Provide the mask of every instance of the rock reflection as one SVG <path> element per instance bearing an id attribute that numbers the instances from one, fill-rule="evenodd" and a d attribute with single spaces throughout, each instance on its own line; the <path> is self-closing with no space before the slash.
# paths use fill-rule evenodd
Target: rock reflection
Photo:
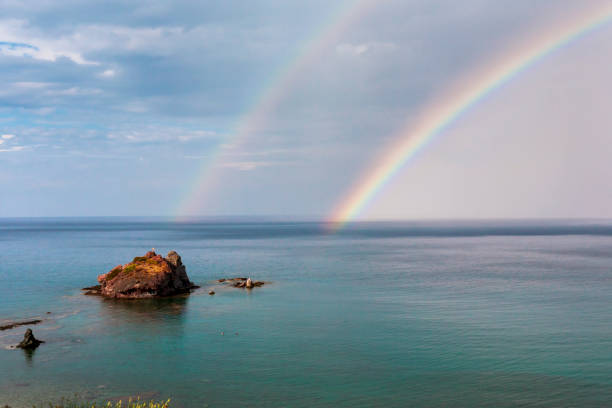
<path id="1" fill-rule="evenodd" d="M 178 297 L 130 300 L 116 299 L 107 299 L 101 298 L 99 305 L 99 314 L 105 327 L 124 327 L 127 325 L 131 329 L 156 331 L 162 329 L 166 330 L 170 329 L 174 330 L 179 329 L 183 325 L 189 301 L 189 296 L 182 296 Z"/>

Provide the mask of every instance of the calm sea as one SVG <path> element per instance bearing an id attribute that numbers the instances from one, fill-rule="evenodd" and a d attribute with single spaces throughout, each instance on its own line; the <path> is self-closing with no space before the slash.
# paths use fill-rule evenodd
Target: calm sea
<path id="1" fill-rule="evenodd" d="M 161 219 L 0 219 L 0 322 L 41 317 L 45 322 L 32 327 L 37 338 L 47 341 L 32 354 L 7 348 L 22 338 L 25 327 L 0 332 L 0 403 L 22 408 L 74 396 L 90 400 L 140 395 L 147 399 L 172 399 L 174 407 L 236 407 L 240 406 L 345 407 L 593 407 L 612 406 L 612 222 L 600 221 L 359 223 L 329 235 L 322 224 L 245 221 L 172 222 Z M 79 289 L 95 283 L 96 276 L 153 248 L 164 254 L 171 250 L 179 251 L 191 279 L 203 288 L 187 297 L 149 301 L 115 301 L 83 296 Z M 246 275 L 272 283 L 251 291 L 215 286 L 216 278 Z M 208 296 L 210 287 L 218 294 Z"/>

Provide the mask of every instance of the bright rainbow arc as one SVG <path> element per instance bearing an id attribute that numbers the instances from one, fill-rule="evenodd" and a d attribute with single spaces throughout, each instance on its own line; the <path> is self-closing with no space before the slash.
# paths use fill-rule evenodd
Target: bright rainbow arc
<path id="1" fill-rule="evenodd" d="M 382 160 L 361 179 L 337 208 L 329 219 L 330 229 L 335 230 L 340 228 L 362 211 L 392 178 L 431 141 L 475 105 L 491 93 L 540 60 L 573 41 L 599 28 L 612 20 L 612 7 L 607 6 L 603 10 L 599 9 L 567 27 L 550 33 L 532 45 L 522 49 L 491 67 L 482 75 L 477 75 L 475 79 L 458 91 L 445 95 L 443 105 L 436 104 L 427 109 L 416 127 L 406 126 L 399 134 L 402 140 L 391 148 L 390 152 L 383 156 Z"/>
<path id="2" fill-rule="evenodd" d="M 175 214 L 188 215 L 197 214 L 205 192 L 212 187 L 214 168 L 221 164 L 228 145 L 235 147 L 241 144 L 252 134 L 263 129 L 266 121 L 272 114 L 302 75 L 333 42 L 338 40 L 341 34 L 377 4 L 377 0 L 347 0 L 344 5 L 332 15 L 328 22 L 314 31 L 315 35 L 311 37 L 301 45 L 287 63 L 280 68 L 269 84 L 262 89 L 262 93 L 255 100 L 251 107 L 240 119 L 233 133 L 220 143 L 208 159 L 203 161 L 185 198 L 180 204 Z"/>

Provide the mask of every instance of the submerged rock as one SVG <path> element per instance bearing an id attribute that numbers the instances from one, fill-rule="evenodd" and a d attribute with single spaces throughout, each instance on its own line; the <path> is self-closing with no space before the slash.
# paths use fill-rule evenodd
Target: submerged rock
<path id="1" fill-rule="evenodd" d="M 44 343 L 44 341 L 39 340 L 34 337 L 32 330 L 28 328 L 25 333 L 24 335 L 24 339 L 16 346 L 20 348 L 28 350 L 32 350 L 36 348 L 42 343 Z"/>
<path id="2" fill-rule="evenodd" d="M 42 322 L 43 321 L 39 319 L 35 319 L 33 320 L 18 322 L 13 322 L 3 325 L 0 326 L 0 330 L 7 330 L 12 329 L 19 326 L 26 325 L 32 325 L 37 324 Z M 49 313 L 51 312 L 46 312 Z"/>
<path id="3" fill-rule="evenodd" d="M 170 251 L 165 258 L 151 250 L 143 256 L 134 258 L 130 263 L 117 266 L 107 273 L 98 276 L 99 287 L 93 287 L 83 288 L 88 291 L 84 294 L 99 294 L 106 297 L 117 298 L 146 298 L 168 296 L 186 293 L 198 287 L 191 282 L 188 277 L 180 256 L 174 251 Z"/>

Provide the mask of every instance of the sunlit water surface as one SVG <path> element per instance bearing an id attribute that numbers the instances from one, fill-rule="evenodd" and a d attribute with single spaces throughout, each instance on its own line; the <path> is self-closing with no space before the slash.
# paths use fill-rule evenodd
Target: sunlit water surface
<path id="1" fill-rule="evenodd" d="M 159 219 L 87 219 L 7 220 L 0 220 L 0 322 L 41 316 L 45 322 L 32 327 L 36 336 L 47 341 L 31 354 L 8 348 L 22 338 L 25 327 L 0 332 L 0 403 L 18 407 L 51 402 L 78 394 L 80 399 L 95 400 L 140 395 L 147 400 L 171 398 L 175 407 L 293 406 L 500 407 L 589 407 L 612 406 L 612 224 L 604 222 L 511 222 L 375 223 L 353 224 L 332 235 L 317 223 L 242 222 L 207 221 L 176 223 Z M 81 295 L 80 288 L 95 283 L 96 276 L 153 248 L 164 254 L 173 248 L 181 254 L 190 278 L 203 287 L 187 297 L 144 301 L 114 301 Z M 230 276 L 249 276 L 272 283 L 251 291 L 217 286 L 214 280 Z"/>

